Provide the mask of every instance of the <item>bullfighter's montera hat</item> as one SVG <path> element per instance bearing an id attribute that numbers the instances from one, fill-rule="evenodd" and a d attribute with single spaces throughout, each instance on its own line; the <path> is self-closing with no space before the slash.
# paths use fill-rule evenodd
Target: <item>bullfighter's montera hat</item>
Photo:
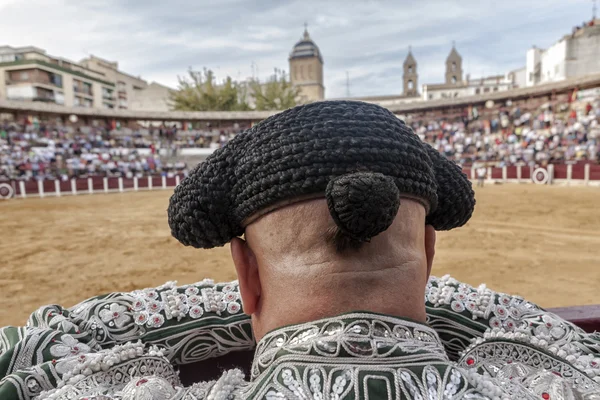
<path id="1" fill-rule="evenodd" d="M 427 144 L 423 143 L 410 127 L 388 110 L 376 105 L 352 101 L 324 101 L 296 107 L 272 116 L 236 136 L 222 148 L 217 150 L 204 162 L 195 167 L 173 192 L 168 209 L 168 220 L 173 236 L 185 245 L 201 248 L 210 248 L 224 245 L 234 238 L 243 234 L 245 226 L 265 213 L 295 202 L 318 197 L 326 198 L 330 213 L 341 232 L 354 240 L 365 242 L 388 228 L 397 214 L 401 197 L 407 197 L 422 202 L 427 210 L 426 223 L 438 230 L 448 230 L 464 225 L 472 215 L 475 203 L 474 194 L 470 182 L 460 168 Z"/>

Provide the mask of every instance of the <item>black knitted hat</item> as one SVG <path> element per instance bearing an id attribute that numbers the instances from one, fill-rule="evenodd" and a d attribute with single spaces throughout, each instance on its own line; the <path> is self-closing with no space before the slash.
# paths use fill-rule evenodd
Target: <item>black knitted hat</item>
<path id="1" fill-rule="evenodd" d="M 168 215 L 172 235 L 185 245 L 203 248 L 222 246 L 243 233 L 246 225 L 257 216 L 283 205 L 308 198 L 325 197 L 332 217 L 341 231 L 354 240 L 367 241 L 390 226 L 398 210 L 401 197 L 409 197 L 420 201 L 426 206 L 428 213 L 426 222 L 438 230 L 448 230 L 464 225 L 472 215 L 475 202 L 470 182 L 458 166 L 421 141 L 407 125 L 391 112 L 377 105 L 351 101 L 325 101 L 292 108 L 268 118 L 240 134 L 192 170 L 176 189 L 170 200 Z"/>

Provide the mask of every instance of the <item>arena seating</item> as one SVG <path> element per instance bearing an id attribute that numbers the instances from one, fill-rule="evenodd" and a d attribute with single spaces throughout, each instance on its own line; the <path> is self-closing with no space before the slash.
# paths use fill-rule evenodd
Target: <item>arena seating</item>
<path id="1" fill-rule="evenodd" d="M 554 164 L 554 179 L 567 179 L 567 164 L 574 164 L 571 168 L 575 176 L 584 174 L 584 163 L 600 164 L 600 95 L 595 95 L 575 101 L 564 94 L 552 102 L 531 101 L 513 106 L 510 101 L 497 104 L 490 108 L 466 107 L 460 113 L 416 112 L 401 116 L 422 139 L 459 164 L 468 167 L 475 164 L 487 167 L 522 166 L 543 166 Z M 150 128 L 122 129 L 106 126 L 78 126 L 26 123 L 0 123 L 0 177 L 12 179 L 61 179 L 77 177 L 100 176 L 129 178 L 151 175 L 187 173 L 186 161 L 197 162 L 235 136 L 242 129 L 235 123 L 225 129 L 183 130 L 174 125 Z M 492 170 L 492 179 L 501 179 L 501 170 Z M 532 170 L 524 168 L 522 174 L 531 174 Z M 594 170 L 589 172 L 595 177 L 598 172 Z"/>

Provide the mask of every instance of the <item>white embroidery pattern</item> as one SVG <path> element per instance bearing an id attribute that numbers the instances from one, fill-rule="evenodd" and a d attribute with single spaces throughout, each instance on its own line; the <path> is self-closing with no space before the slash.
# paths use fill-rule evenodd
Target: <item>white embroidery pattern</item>
<path id="1" fill-rule="evenodd" d="M 201 283 L 208 287 L 198 288 L 190 285 L 181 294 L 176 287 L 160 293 L 153 289 L 147 289 L 131 292 L 134 299 L 132 306 L 134 322 L 138 325 L 147 325 L 154 328 L 159 328 L 164 324 L 165 318 L 159 313 L 164 312 L 166 319 L 173 319 L 180 320 L 187 315 L 194 319 L 201 317 L 206 312 L 212 312 L 219 316 L 224 312 L 231 314 L 238 314 L 242 308 L 239 302 L 239 294 L 236 281 L 219 287 L 210 281 L 205 281 Z"/>
<path id="2" fill-rule="evenodd" d="M 430 325 L 446 334 L 441 336 L 447 349 L 456 358 L 471 346 L 483 343 L 487 338 L 507 334 L 510 340 L 526 341 L 533 347 L 549 352 L 584 372 L 589 377 L 600 383 L 600 336 L 586 333 L 578 327 L 518 297 L 494 292 L 482 285 L 475 289 L 446 275 L 441 278 L 430 278 L 426 294 Z M 453 315 L 443 315 L 445 306 L 450 306 Z M 456 318 L 464 318 L 465 324 L 456 322 Z M 468 320 L 471 320 L 472 330 L 468 326 Z"/>
<path id="3" fill-rule="evenodd" d="M 387 398 L 422 399 L 502 398 L 503 390 L 490 379 L 470 378 L 467 373 L 451 366 L 436 333 L 423 325 L 395 318 L 371 314 L 351 313 L 334 318 L 283 328 L 266 335 L 257 347 L 252 373 L 253 381 L 262 383 L 270 375 L 270 381 L 261 387 L 249 387 L 246 397 L 274 399 L 318 399 L 367 398 L 373 384 L 380 395 L 382 390 L 387 390 Z M 414 370 L 421 370 L 420 376 L 416 374 Z M 386 362 L 377 363 L 377 358 Z M 531 398 L 525 394 L 522 399 Z"/>

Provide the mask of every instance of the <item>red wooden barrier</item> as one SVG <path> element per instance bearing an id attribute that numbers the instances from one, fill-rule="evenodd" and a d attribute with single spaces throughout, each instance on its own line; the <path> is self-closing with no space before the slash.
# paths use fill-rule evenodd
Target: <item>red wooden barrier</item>
<path id="1" fill-rule="evenodd" d="M 554 179 L 567 179 L 567 170 L 568 166 L 564 164 L 555 164 L 554 167 Z"/>
<path id="2" fill-rule="evenodd" d="M 590 180 L 599 181 L 600 179 L 600 165 L 596 164 L 590 164 Z"/>
<path id="3" fill-rule="evenodd" d="M 148 178 L 146 177 L 142 177 L 144 178 L 138 178 L 138 188 L 148 188 Z"/>
<path id="4" fill-rule="evenodd" d="M 508 166 L 507 169 L 507 179 L 517 179 L 517 167 L 515 166 Z"/>
<path id="5" fill-rule="evenodd" d="M 174 177 L 167 177 L 166 179 L 166 183 L 167 187 L 175 187 L 176 185 L 176 178 Z"/>
<path id="6" fill-rule="evenodd" d="M 585 164 L 580 163 L 572 165 L 572 174 L 571 179 L 576 179 L 581 180 L 585 179 Z"/>
<path id="7" fill-rule="evenodd" d="M 103 191 L 104 189 L 103 178 L 98 176 L 94 176 L 96 177 L 92 177 L 92 187 L 94 191 L 94 192 L 99 191 Z"/>
<path id="8" fill-rule="evenodd" d="M 21 197 L 21 191 L 19 183 L 19 181 L 12 181 L 10 182 L 4 182 L 6 183 L 10 183 L 14 190 L 14 197 Z"/>
<path id="9" fill-rule="evenodd" d="M 51 194 L 55 192 L 55 186 L 54 181 L 44 180 L 46 181 L 42 181 L 42 185 L 44 193 L 46 193 Z"/>
<path id="10" fill-rule="evenodd" d="M 88 193 L 88 182 L 87 178 L 83 178 L 85 179 L 76 179 L 76 189 L 78 193 Z"/>
<path id="11" fill-rule="evenodd" d="M 503 179 L 502 172 L 502 168 L 498 168 L 494 167 L 492 170 L 491 178 L 497 180 L 501 180 Z"/>
<path id="12" fill-rule="evenodd" d="M 529 166 L 522 166 L 521 169 L 521 179 L 524 180 L 530 180 L 531 178 L 531 167 Z"/>
<path id="13" fill-rule="evenodd" d="M 123 178 L 123 190 L 135 188 L 134 187 L 134 179 L 132 178 Z"/>
<path id="14" fill-rule="evenodd" d="M 61 193 L 70 193 L 71 191 L 71 184 L 70 180 L 65 181 L 61 180 L 59 181 L 59 185 Z"/>
<path id="15" fill-rule="evenodd" d="M 119 188 L 119 183 L 118 185 L 119 178 L 113 177 L 109 177 L 108 180 L 108 189 L 111 190 L 118 190 Z"/>
<path id="16" fill-rule="evenodd" d="M 25 191 L 26 195 L 36 195 L 38 194 L 38 190 L 37 181 L 31 180 L 27 180 L 29 181 L 25 181 Z"/>
<path id="17" fill-rule="evenodd" d="M 160 176 L 153 176 L 152 178 L 152 182 L 153 188 L 161 188 L 162 186 L 162 177 Z"/>

